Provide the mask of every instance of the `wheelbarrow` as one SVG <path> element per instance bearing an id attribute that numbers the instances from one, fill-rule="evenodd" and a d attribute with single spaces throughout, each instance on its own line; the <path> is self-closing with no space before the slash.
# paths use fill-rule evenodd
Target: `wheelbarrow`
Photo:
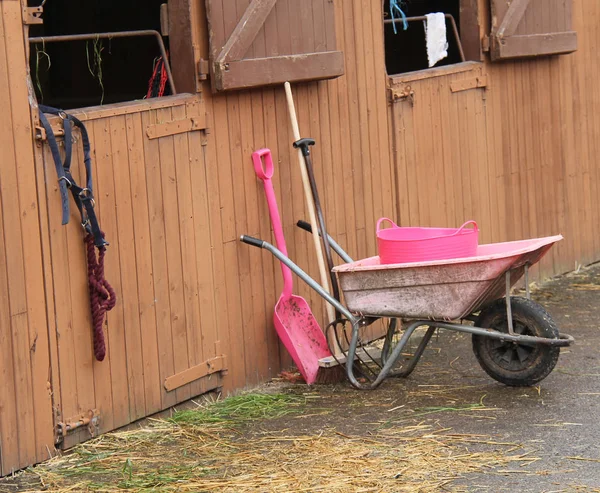
<path id="1" fill-rule="evenodd" d="M 345 263 L 333 269 L 338 278 L 346 305 L 335 299 L 288 257 L 268 242 L 248 236 L 241 236 L 241 242 L 268 250 L 328 302 L 338 310 L 342 318 L 330 324 L 326 330 L 333 330 L 339 345 L 346 336 L 347 348 L 345 364 L 347 379 L 357 389 L 375 389 L 389 376 L 407 376 L 414 370 L 436 328 L 472 334 L 473 351 L 483 370 L 495 380 L 510 386 L 532 386 L 548 376 L 557 363 L 561 347 L 569 346 L 575 341 L 572 336 L 560 333 L 550 314 L 540 305 L 531 300 L 528 279 L 529 267 L 539 261 L 555 243 L 562 239 L 561 235 L 529 240 L 480 245 L 475 255 L 468 258 L 400 264 L 380 264 L 378 256 L 355 261 L 328 235 L 329 244 Z M 379 319 L 390 319 L 380 354 L 376 357 L 370 356 L 361 340 L 361 331 Z M 415 331 L 424 325 L 427 329 L 411 358 L 398 369 L 397 364 Z M 526 297 L 511 296 L 511 287 L 525 276 Z M 324 366 L 345 363 L 340 361 L 331 362 L 331 357 L 319 362 Z M 357 359 L 365 363 L 360 354 L 366 354 L 371 361 L 359 366 L 355 363 Z M 308 231 L 311 227 L 301 220 L 297 225 Z"/>

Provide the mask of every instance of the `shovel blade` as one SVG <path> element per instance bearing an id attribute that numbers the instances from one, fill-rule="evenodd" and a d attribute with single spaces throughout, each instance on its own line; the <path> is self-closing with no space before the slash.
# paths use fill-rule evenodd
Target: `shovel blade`
<path id="1" fill-rule="evenodd" d="M 287 298 L 281 297 L 275 308 L 274 321 L 275 327 L 280 339 L 290 354 L 307 384 L 315 383 L 319 369 L 319 360 L 326 357 L 331 356 L 326 339 L 307 302 L 300 296 L 293 295 Z"/>

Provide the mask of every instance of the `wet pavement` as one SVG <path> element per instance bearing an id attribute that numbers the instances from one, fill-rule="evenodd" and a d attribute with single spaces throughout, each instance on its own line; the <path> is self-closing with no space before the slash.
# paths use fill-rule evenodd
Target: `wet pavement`
<path id="1" fill-rule="evenodd" d="M 406 426 L 421 422 L 434 423 L 442 429 L 450 428 L 453 433 L 491 436 L 494 441 L 515 444 L 515 450 L 534 459 L 531 463 L 516 464 L 513 470 L 491 471 L 487 474 L 472 475 L 456 483 L 472 491 L 517 492 L 600 491 L 600 265 L 550 281 L 531 296 L 547 308 L 563 332 L 573 335 L 577 344 L 563 349 L 554 371 L 536 387 L 518 388 L 505 386 L 492 380 L 480 367 L 471 349 L 470 336 L 446 331 L 434 336 L 421 361 L 412 375 L 406 379 L 389 379 L 375 392 L 359 392 L 344 384 L 320 388 L 318 394 L 326 398 L 315 403 L 314 407 L 335 409 L 334 416 L 323 416 L 305 424 L 305 433 L 315 432 L 320 428 L 333 427 L 343 433 L 366 434 L 381 426 Z M 273 423 L 269 427 L 286 425 Z"/>

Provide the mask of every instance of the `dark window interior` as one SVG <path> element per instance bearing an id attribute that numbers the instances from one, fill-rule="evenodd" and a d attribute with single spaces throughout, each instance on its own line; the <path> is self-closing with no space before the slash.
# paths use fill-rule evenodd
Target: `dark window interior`
<path id="1" fill-rule="evenodd" d="M 429 68 L 428 65 L 424 26 L 422 21 L 413 21 L 408 23 L 408 28 L 405 32 L 401 19 L 396 25 L 397 33 L 394 33 L 393 24 L 384 23 L 386 62 L 387 73 L 391 75 L 425 69 Z M 442 12 L 453 16 L 460 34 L 460 0 L 404 0 L 401 4 L 401 8 L 407 17 L 423 16 L 430 13 Z M 438 62 L 436 67 L 459 63 L 461 59 L 452 27 L 448 18 L 446 22 L 448 45 L 448 57 Z M 390 12 L 390 0 L 384 0 L 383 6 L 384 12 L 384 20 L 391 19 Z"/>
<path id="2" fill-rule="evenodd" d="M 52 42 L 31 44 L 30 62 L 31 76 L 38 100 L 44 104 L 67 109 L 105 104 L 144 98 L 147 93 L 155 62 L 161 56 L 156 37 L 138 37 L 134 38 L 106 39 L 83 41 Z M 43 25 L 31 26 L 29 36 L 34 37 L 153 29 L 160 32 L 160 4 L 166 0 L 52 0 L 44 2 Z M 39 5 L 41 0 L 30 1 L 30 6 Z M 163 38 L 167 51 L 169 38 Z M 168 85 L 164 95 L 168 94 Z"/>

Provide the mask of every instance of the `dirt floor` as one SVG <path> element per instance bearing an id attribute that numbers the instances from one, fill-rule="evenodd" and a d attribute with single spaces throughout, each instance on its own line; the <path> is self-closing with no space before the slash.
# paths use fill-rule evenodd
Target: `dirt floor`
<path id="1" fill-rule="evenodd" d="M 389 379 L 375 392 L 356 391 L 346 383 L 314 387 L 277 381 L 266 386 L 263 391 L 290 394 L 304 399 L 301 407 L 291 414 L 253 420 L 240 428 L 232 442 L 237 447 L 253 447 L 268 440 L 300 444 L 304 441 L 328 439 L 321 446 L 340 447 L 340 454 L 348 454 L 371 442 L 386 443 L 394 450 L 394 440 L 405 440 L 403 429 L 417 440 L 430 440 L 433 435 L 441 447 L 453 452 L 445 455 L 433 453 L 435 449 L 410 449 L 407 441 L 402 442 L 407 456 L 395 462 L 386 457 L 385 467 L 368 462 L 382 478 L 381 482 L 370 476 L 373 489 L 349 482 L 337 488 L 330 485 L 328 491 L 435 491 L 550 492 L 575 491 L 600 492 L 600 313 L 600 265 L 550 281 L 532 294 L 547 308 L 563 331 L 576 337 L 576 345 L 562 350 L 556 369 L 538 387 L 510 388 L 495 382 L 480 368 L 472 352 L 470 336 L 443 331 L 434 336 L 415 372 L 408 379 Z M 327 461 L 331 461 L 331 475 L 353 475 L 352 468 L 360 468 L 361 461 L 333 463 L 339 459 L 320 450 L 324 457 L 312 457 L 312 465 L 305 463 L 304 468 L 315 467 L 315 474 L 327 474 Z M 0 492 L 31 491 L 42 489 L 34 474 L 28 473 L 0 483 Z M 460 454 L 451 440 L 461 440 L 460 450 L 474 454 L 504 447 L 503 458 L 513 453 L 514 461 L 493 462 L 494 455 L 482 455 L 471 473 L 467 467 L 470 455 Z M 280 477 L 273 468 L 271 475 L 274 487 L 267 487 L 268 481 L 251 486 L 256 479 L 248 470 L 247 491 L 301 491 L 275 479 Z M 185 491 L 237 491 L 225 483 L 215 483 L 212 487 L 185 488 Z M 418 455 L 423 473 L 421 480 L 409 470 L 410 458 Z M 150 489 L 122 488 L 118 491 L 180 491 L 157 487 Z M 299 472 L 288 471 L 288 462 L 281 462 L 278 467 L 299 478 Z M 268 459 L 268 448 L 258 449 L 257 456 Z M 304 491 L 321 491 L 319 480 L 313 480 L 313 487 Z M 112 491 L 87 487 L 70 491 Z M 361 456 L 370 459 L 378 455 L 368 451 Z M 47 486 L 45 491 L 68 491 Z M 407 483 L 402 483 L 402 471 L 406 471 Z M 435 474 L 436 469 L 447 471 L 441 476 Z M 241 473 L 232 466 L 231 475 Z M 305 454 L 317 453 L 306 448 Z M 378 449 L 382 457 L 387 453 Z"/>

